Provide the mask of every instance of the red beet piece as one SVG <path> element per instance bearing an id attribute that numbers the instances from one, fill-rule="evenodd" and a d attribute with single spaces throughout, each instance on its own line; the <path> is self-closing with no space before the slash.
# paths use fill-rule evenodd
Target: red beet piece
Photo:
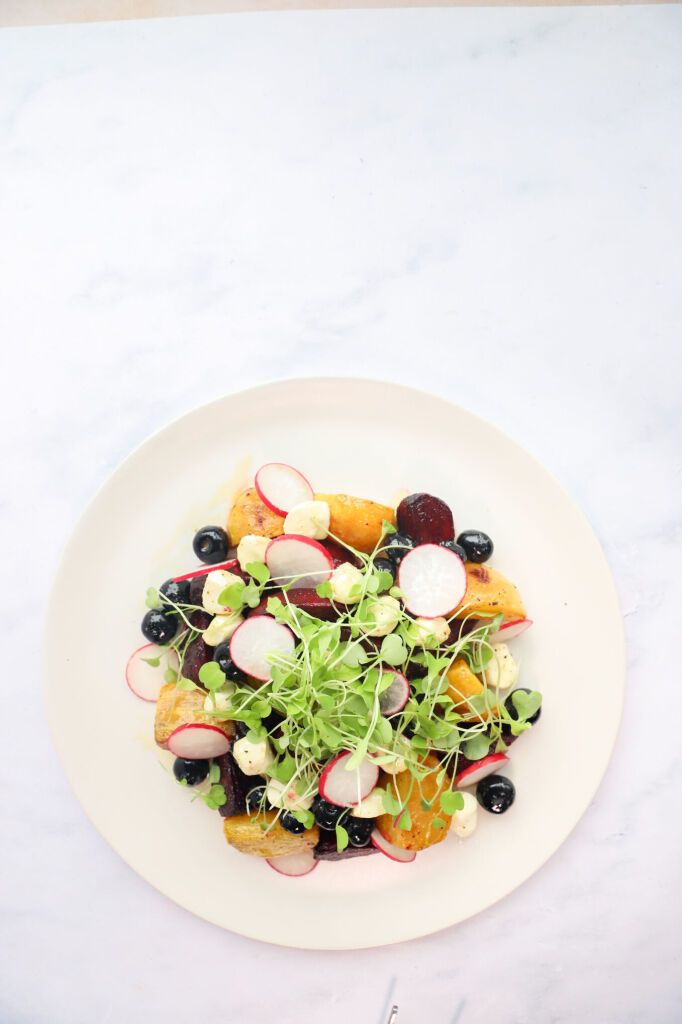
<path id="1" fill-rule="evenodd" d="M 316 618 L 326 621 L 332 621 L 336 619 L 337 615 L 329 599 L 319 597 L 314 588 L 296 588 L 288 592 L 290 602 Z M 267 592 L 262 601 L 250 614 L 267 614 L 267 602 L 271 597 L 275 597 L 284 603 L 284 598 L 281 591 Z"/>
<path id="2" fill-rule="evenodd" d="M 247 812 L 246 796 L 250 789 L 259 784 L 260 780 L 245 775 L 238 766 L 231 752 L 228 752 L 215 760 L 221 770 L 220 783 L 224 788 L 227 802 L 219 808 L 220 814 L 224 817 L 241 815 Z"/>
<path id="3" fill-rule="evenodd" d="M 440 499 L 427 493 L 415 493 L 403 499 L 397 509 L 397 526 L 399 531 L 408 535 L 418 545 L 429 543 L 437 544 L 454 539 L 455 533 L 452 513 L 448 505 Z"/>
<path id="4" fill-rule="evenodd" d="M 349 845 L 344 851 L 338 851 L 336 836 L 334 832 L 320 830 L 320 837 L 318 843 L 313 851 L 314 856 L 316 860 L 338 861 L 351 858 L 364 856 L 378 852 L 371 842 L 366 847 L 354 847 Z"/>
<path id="5" fill-rule="evenodd" d="M 182 676 L 191 680 L 200 685 L 199 672 L 202 665 L 212 660 L 214 649 L 205 643 L 201 635 L 189 644 L 185 652 L 182 667 Z M 203 630 L 207 628 L 212 619 L 211 615 L 202 611 L 195 611 L 188 620 L 198 629 Z"/>

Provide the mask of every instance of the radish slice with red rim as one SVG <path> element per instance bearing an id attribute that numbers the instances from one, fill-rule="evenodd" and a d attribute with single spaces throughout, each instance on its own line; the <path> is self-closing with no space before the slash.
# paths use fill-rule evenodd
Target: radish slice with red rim
<path id="1" fill-rule="evenodd" d="M 455 787 L 462 788 L 475 785 L 482 779 L 495 772 L 510 760 L 504 753 L 496 753 L 487 756 L 469 766 L 461 772 L 455 778 Z"/>
<path id="2" fill-rule="evenodd" d="M 510 621 L 502 624 L 497 631 L 489 636 L 489 642 L 493 643 L 498 642 L 506 642 L 521 635 L 532 626 L 533 620 L 527 618 Z"/>
<path id="3" fill-rule="evenodd" d="M 266 859 L 269 866 L 279 873 L 289 877 L 300 877 L 308 874 L 316 868 L 319 862 L 315 859 L 312 850 L 305 850 L 299 852 Z"/>
<path id="4" fill-rule="evenodd" d="M 255 487 L 260 498 L 272 511 L 281 516 L 286 516 L 297 504 L 314 499 L 314 491 L 308 480 L 297 470 L 292 466 L 281 463 L 268 463 L 259 468 L 255 476 Z"/>
<path id="5" fill-rule="evenodd" d="M 333 569 L 333 561 L 328 551 L 318 542 L 308 537 L 292 534 L 288 534 L 272 539 L 266 550 L 265 561 L 274 582 L 284 585 L 290 584 L 292 588 L 313 588 L 331 577 Z"/>
<path id="6" fill-rule="evenodd" d="M 224 732 L 215 726 L 201 723 L 190 723 L 178 727 L 170 735 L 168 739 L 168 750 L 177 757 L 185 759 L 207 759 L 221 756 L 229 751 L 231 742 Z"/>
<path id="7" fill-rule="evenodd" d="M 267 614 L 260 614 L 247 619 L 237 627 L 230 640 L 230 655 L 236 667 L 246 674 L 261 681 L 270 681 L 272 665 L 268 658 L 273 655 L 289 657 L 294 653 L 295 645 L 294 635 L 288 627 L 276 621 L 273 617 Z"/>
<path id="8" fill-rule="evenodd" d="M 395 671 L 381 668 L 381 677 L 388 676 L 392 677 L 388 687 L 379 695 L 379 707 L 382 715 L 391 715 L 396 713 L 404 708 L 409 698 L 410 692 L 410 688 L 408 680 L 402 673 Z"/>
<path id="9" fill-rule="evenodd" d="M 177 672 L 179 668 L 179 662 L 176 652 L 170 648 L 167 652 L 160 652 L 158 645 L 150 643 L 139 648 L 130 656 L 126 666 L 126 682 L 133 693 L 138 697 L 149 702 L 157 702 L 160 691 L 165 682 L 164 675 L 167 667 Z M 161 659 L 159 665 L 148 665 L 148 659 Z"/>
<path id="10" fill-rule="evenodd" d="M 398 576 L 398 584 L 404 595 L 405 608 L 414 615 L 423 618 L 434 618 L 447 615 L 459 605 L 466 594 L 467 578 L 463 561 L 452 551 L 437 544 L 422 544 L 410 550 L 401 561 Z"/>
<path id="11" fill-rule="evenodd" d="M 206 575 L 211 572 L 217 570 L 231 570 L 238 565 L 238 560 L 235 558 L 218 564 L 205 564 L 190 572 L 180 576 L 173 578 L 173 582 L 180 582 L 193 579 L 200 576 Z"/>
<path id="12" fill-rule="evenodd" d="M 348 751 L 335 756 L 325 767 L 320 775 L 319 792 L 323 799 L 336 806 L 347 807 L 359 804 L 376 786 L 379 776 L 379 768 L 366 756 L 356 769 L 348 770 L 348 763 L 353 755 Z"/>
<path id="13" fill-rule="evenodd" d="M 392 844 L 386 839 L 376 827 L 371 835 L 371 842 L 378 850 L 390 859 L 397 862 L 406 863 L 412 863 L 416 858 L 416 852 L 400 848 Z"/>

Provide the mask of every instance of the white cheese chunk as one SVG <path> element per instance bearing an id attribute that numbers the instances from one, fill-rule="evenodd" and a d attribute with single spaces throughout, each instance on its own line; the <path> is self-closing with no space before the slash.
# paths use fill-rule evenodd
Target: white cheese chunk
<path id="1" fill-rule="evenodd" d="M 509 649 L 505 643 L 492 643 L 492 647 L 494 654 L 483 674 L 486 684 L 491 687 L 497 687 L 501 689 L 506 689 L 515 682 L 518 672 L 516 663 Z"/>
<path id="2" fill-rule="evenodd" d="M 232 752 L 238 766 L 245 775 L 250 776 L 262 774 L 276 759 L 268 740 L 264 739 L 254 743 L 243 737 L 233 744 Z"/>
<path id="3" fill-rule="evenodd" d="M 357 585 L 362 585 L 363 577 L 359 569 L 347 562 L 341 564 L 333 571 L 330 579 L 330 583 L 332 592 L 332 599 L 337 602 L 346 604 L 358 602 L 360 598 L 359 593 L 352 597 L 350 595 L 353 588 Z"/>
<path id="4" fill-rule="evenodd" d="M 447 620 L 441 616 L 433 619 L 422 618 L 418 618 L 413 621 L 409 628 L 410 637 L 417 643 L 426 648 L 434 648 L 446 642 L 450 635 L 450 626 Z"/>
<path id="5" fill-rule="evenodd" d="M 204 710 L 210 712 L 223 713 L 228 717 L 232 709 L 231 701 L 231 696 L 234 694 L 235 686 L 233 682 L 227 681 L 219 691 L 213 691 L 207 695 L 204 701 Z"/>
<path id="6" fill-rule="evenodd" d="M 206 644 L 215 647 L 229 639 L 243 620 L 241 613 L 233 613 L 215 616 L 203 634 L 203 638 Z"/>
<path id="7" fill-rule="evenodd" d="M 358 804 L 351 808 L 351 815 L 360 818 L 374 818 L 384 813 L 383 802 L 383 791 L 379 788 L 375 788 Z"/>
<path id="8" fill-rule="evenodd" d="M 218 598 L 225 588 L 241 581 L 237 575 L 226 570 L 213 570 L 207 574 L 202 593 L 202 605 L 207 612 L 215 615 L 224 614 L 230 611 L 229 607 L 219 602 Z"/>
<path id="9" fill-rule="evenodd" d="M 371 621 L 363 627 L 365 633 L 370 636 L 386 636 L 394 630 L 400 619 L 400 605 L 398 600 L 388 595 L 382 595 L 371 602 L 368 609 L 368 616 Z"/>
<path id="10" fill-rule="evenodd" d="M 476 799 L 471 793 L 461 792 L 464 802 L 463 808 L 455 812 L 452 818 L 450 828 L 456 835 L 463 838 L 468 836 L 475 830 L 477 823 L 478 804 Z"/>
<path id="11" fill-rule="evenodd" d="M 314 794 L 301 795 L 296 791 L 295 783 L 284 784 L 275 779 L 270 779 L 267 784 L 266 789 L 266 796 L 272 807 L 283 808 L 290 810 L 307 810 L 311 807 L 314 800 Z"/>
<path id="12" fill-rule="evenodd" d="M 240 567 L 245 571 L 248 564 L 255 563 L 264 563 L 266 550 L 272 539 L 251 534 L 247 534 L 241 539 L 237 548 L 237 557 Z"/>
<path id="13" fill-rule="evenodd" d="M 295 505 L 289 512 L 284 521 L 283 530 L 285 534 L 296 534 L 318 540 L 323 540 L 328 536 L 330 521 L 330 509 L 327 502 L 315 500 L 310 500 Z"/>

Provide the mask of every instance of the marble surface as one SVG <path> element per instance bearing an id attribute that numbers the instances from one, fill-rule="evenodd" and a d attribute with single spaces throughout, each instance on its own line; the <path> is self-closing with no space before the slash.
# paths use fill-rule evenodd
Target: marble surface
<path id="1" fill-rule="evenodd" d="M 3 704 L 0 1019 L 5 1024 L 62 1024 L 205 1020 L 384 1024 L 391 999 L 400 1003 L 400 1024 L 469 1024 L 584 1021 L 596 1024 L 671 1024 L 682 1017 L 679 953 L 680 758 L 670 711 L 678 706 L 676 573 L 680 572 L 681 215 L 682 7 L 474 10 L 273 14 L 2 31 L 0 35 L 0 333 L 2 339 L 3 593 L 7 687 L 18 699 L 19 719 Z M 56 760 L 42 711 L 39 646 L 47 588 L 61 549 L 83 505 L 129 449 L 176 415 L 224 392 L 280 376 L 339 372 L 383 376 L 432 389 L 481 413 L 514 435 L 550 467 L 587 512 L 611 562 L 626 619 L 631 671 L 622 730 L 607 777 L 578 828 L 542 871 L 503 902 L 451 931 L 397 947 L 357 953 L 318 954 L 272 948 L 222 932 L 179 909 L 136 876 L 98 836 L 75 801 Z"/>

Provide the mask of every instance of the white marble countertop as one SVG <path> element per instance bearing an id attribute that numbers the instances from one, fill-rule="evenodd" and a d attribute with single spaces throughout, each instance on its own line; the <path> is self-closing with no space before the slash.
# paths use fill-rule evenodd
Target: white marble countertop
<path id="1" fill-rule="evenodd" d="M 82 1024 L 152 1021 L 383 1023 L 391 1000 L 401 1003 L 400 1024 L 585 1021 L 596 1024 L 671 1024 L 682 1017 L 679 953 L 680 758 L 670 711 L 678 706 L 676 571 L 680 572 L 681 215 L 682 7 L 450 10 L 234 16 L 0 31 L 0 335 L 3 345 L 2 516 L 6 687 L 19 697 L 20 719 L 3 703 L 0 1019 L 5 1024 Z M 538 455 L 578 499 L 606 547 L 626 616 L 630 661 L 629 696 L 614 759 L 595 801 L 569 840 L 542 871 L 504 901 L 461 926 L 420 941 L 361 953 L 319 954 L 273 948 L 223 933 L 172 904 L 133 873 L 101 839 L 76 803 L 56 760 L 42 711 L 39 642 L 46 592 L 59 552 L 84 504 L 123 456 L 151 431 L 204 400 L 264 379 L 338 371 L 393 378 L 442 393 L 495 421 Z"/>

